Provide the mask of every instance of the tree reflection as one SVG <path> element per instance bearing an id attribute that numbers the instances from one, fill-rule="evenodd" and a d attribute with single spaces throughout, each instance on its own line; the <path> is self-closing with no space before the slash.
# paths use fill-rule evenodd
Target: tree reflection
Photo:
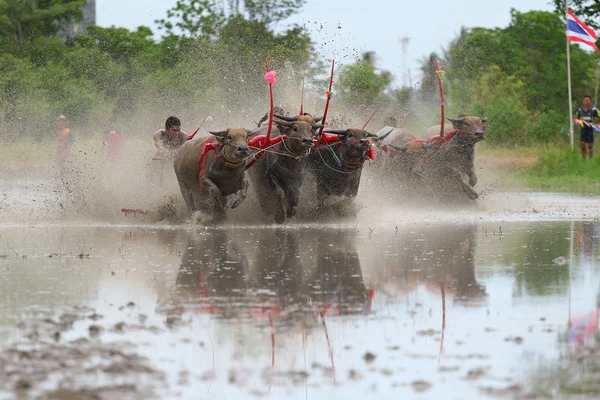
<path id="1" fill-rule="evenodd" d="M 419 286 L 424 286 L 433 292 L 440 293 L 443 286 L 446 293 L 454 296 L 455 301 L 469 302 L 487 296 L 485 287 L 478 282 L 475 273 L 475 254 L 477 225 L 441 225 L 434 227 L 427 227 L 418 232 L 403 231 L 398 234 L 395 240 L 399 243 L 395 253 L 385 255 L 385 271 L 378 277 L 382 287 L 387 287 L 387 291 L 398 296 L 405 296 Z"/>

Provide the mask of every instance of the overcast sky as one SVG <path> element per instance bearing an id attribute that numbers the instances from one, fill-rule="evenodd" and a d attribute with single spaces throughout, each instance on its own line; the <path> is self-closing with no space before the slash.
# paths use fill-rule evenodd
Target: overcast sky
<path id="1" fill-rule="evenodd" d="M 353 62 L 360 53 L 369 50 L 375 51 L 378 57 L 378 66 L 393 73 L 396 79 L 395 83 L 399 88 L 403 82 L 401 37 L 408 36 L 411 40 L 407 47 L 406 66 L 410 69 L 413 85 L 417 85 L 420 74 L 418 70 L 419 61 L 433 51 L 438 52 L 456 36 L 462 27 L 506 27 L 510 21 L 510 9 L 514 8 L 520 11 L 539 10 L 552 10 L 551 0 L 458 0 L 454 1 L 444 0 L 411 1 L 403 0 L 308 0 L 302 12 L 290 19 L 289 23 L 305 24 L 324 59 L 336 58 L 336 64 Z M 97 23 L 101 26 L 118 26 L 132 29 L 141 25 L 150 26 L 156 34 L 154 19 L 166 17 L 166 11 L 175 4 L 177 0 L 97 0 Z"/>

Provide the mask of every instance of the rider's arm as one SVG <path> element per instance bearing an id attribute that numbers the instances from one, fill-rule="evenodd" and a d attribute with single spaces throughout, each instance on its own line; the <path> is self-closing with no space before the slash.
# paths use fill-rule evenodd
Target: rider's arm
<path id="1" fill-rule="evenodd" d="M 161 137 L 161 129 L 153 134 L 153 138 L 155 143 L 156 148 L 160 151 L 162 151 L 166 149 L 162 146 Z"/>

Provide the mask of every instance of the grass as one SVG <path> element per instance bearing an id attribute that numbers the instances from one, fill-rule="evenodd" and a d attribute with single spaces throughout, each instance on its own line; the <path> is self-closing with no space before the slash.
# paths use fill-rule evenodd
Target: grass
<path id="1" fill-rule="evenodd" d="M 517 176 L 522 179 L 525 186 L 544 190 L 548 190 L 564 192 L 574 192 L 590 194 L 600 194 L 600 158 L 597 153 L 595 158 L 586 160 L 582 159 L 579 149 L 571 150 L 569 146 L 555 146 L 543 149 L 540 153 L 539 161 L 530 167 L 519 172 Z"/>
<path id="2" fill-rule="evenodd" d="M 481 145 L 477 150 L 477 165 L 482 168 L 478 170 L 478 174 L 486 177 L 488 182 L 493 181 L 494 185 L 506 189 L 531 190 L 559 192 L 571 192 L 587 194 L 600 194 L 600 153 L 596 152 L 596 156 L 591 160 L 583 160 L 578 147 L 572 151 L 568 143 L 550 143 L 533 146 L 506 148 L 500 148 Z"/>

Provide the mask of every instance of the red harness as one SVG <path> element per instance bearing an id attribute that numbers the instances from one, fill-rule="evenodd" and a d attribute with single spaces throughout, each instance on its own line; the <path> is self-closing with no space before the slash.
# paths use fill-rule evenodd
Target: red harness
<path id="1" fill-rule="evenodd" d="M 213 137 L 211 137 L 202 142 L 203 148 L 199 161 L 199 168 L 198 177 L 200 182 L 205 171 L 208 161 L 209 152 L 214 151 L 216 157 L 228 166 L 233 168 L 241 166 L 247 160 L 243 160 L 237 163 L 233 163 L 222 156 L 218 151 L 220 147 L 220 143 Z"/>
<path id="2" fill-rule="evenodd" d="M 421 143 L 433 145 L 433 144 L 437 144 L 441 145 L 449 141 L 454 138 L 454 136 L 461 130 L 457 129 L 454 129 L 446 134 L 442 137 L 438 135 L 431 136 L 429 139 L 417 139 L 409 142 L 406 144 L 413 143 Z"/>

